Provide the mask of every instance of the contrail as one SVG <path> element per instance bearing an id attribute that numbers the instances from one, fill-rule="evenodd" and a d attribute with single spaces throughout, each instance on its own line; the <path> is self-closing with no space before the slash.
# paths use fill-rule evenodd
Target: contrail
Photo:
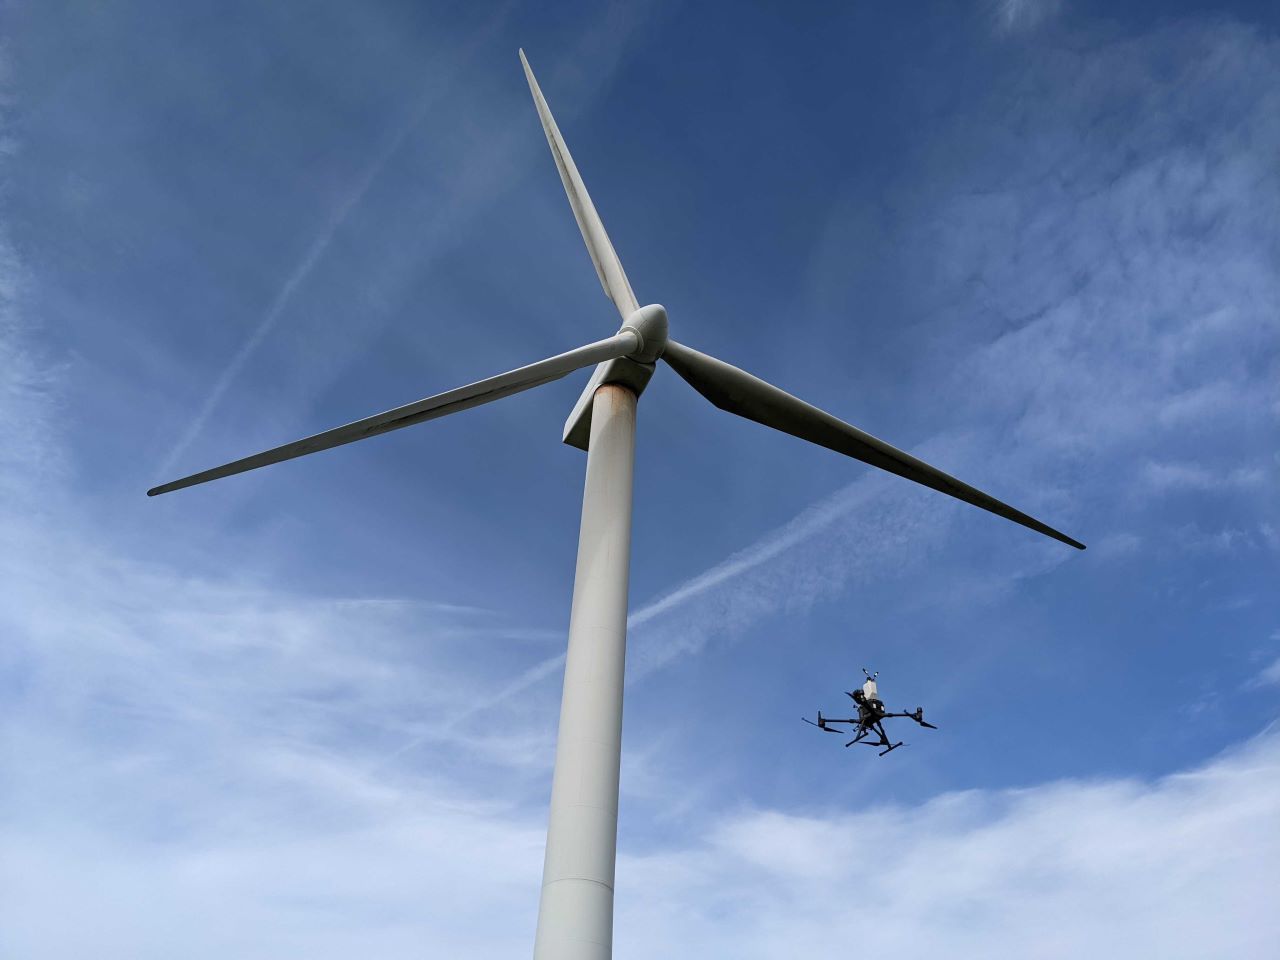
<path id="1" fill-rule="evenodd" d="M 542 661 L 523 673 L 505 687 L 479 702 L 451 717 L 447 721 L 427 732 L 413 737 L 397 748 L 379 759 L 368 769 L 367 774 L 372 775 L 400 756 L 431 740 L 447 736 L 464 722 L 489 709 L 496 703 L 501 703 L 517 696 L 546 678 L 555 674 L 564 663 L 566 655 L 562 653 Z"/>
<path id="2" fill-rule="evenodd" d="M 756 542 L 692 578 L 633 613 L 628 619 L 628 630 L 633 629 L 767 562 L 793 546 L 814 536 L 876 492 L 876 487 L 866 479 L 859 479 L 812 505 L 781 527 L 775 529 Z"/>
<path id="3" fill-rule="evenodd" d="M 300 261 L 287 277 L 264 316 L 216 380 L 212 389 L 184 434 L 166 456 L 158 473 L 166 476 L 200 434 L 230 386 L 266 337 L 275 327 L 296 293 L 325 254 L 338 230 L 342 227 L 353 208 L 360 202 L 389 159 L 397 152 L 407 137 L 420 123 L 430 107 L 440 98 L 444 81 L 432 85 L 432 90 L 421 99 L 406 123 L 401 126 L 367 166 L 354 187 L 337 206 Z M 495 15 L 464 49 L 456 61 L 452 72 L 460 68 L 505 20 L 511 7 L 509 2 Z"/>
<path id="4" fill-rule="evenodd" d="M 879 485 L 867 477 L 852 483 L 812 505 L 790 521 L 766 534 L 752 545 L 730 556 L 631 614 L 628 619 L 628 631 L 682 606 L 729 581 L 766 563 L 788 549 L 812 537 L 878 492 Z M 501 689 L 493 692 L 430 730 L 412 738 L 374 763 L 368 772 L 373 773 L 394 759 L 429 741 L 447 737 L 462 724 L 496 704 L 505 702 L 556 675 L 563 665 L 567 655 L 560 653 L 542 660 L 523 672 Z"/>
<path id="5" fill-rule="evenodd" d="M 392 151 L 387 150 L 366 173 L 359 185 L 340 205 L 281 288 L 268 311 L 219 376 L 184 435 L 170 451 L 161 465 L 159 473 L 166 476 L 202 431 L 212 413 L 248 360 L 275 326 L 297 290 L 326 251 L 332 239 L 352 208 L 364 194 L 382 164 Z M 396 143 L 403 139 L 401 135 L 396 137 Z"/>
<path id="6" fill-rule="evenodd" d="M 815 536 L 877 492 L 877 484 L 861 479 L 822 499 L 779 528 L 768 533 L 754 544 L 730 556 L 631 614 L 628 619 L 629 631 L 685 604 L 739 576 L 760 566 L 792 547 Z M 552 675 L 563 663 L 566 656 L 562 653 L 543 660 L 527 670 L 488 700 L 458 715 L 449 726 L 522 692 Z"/>

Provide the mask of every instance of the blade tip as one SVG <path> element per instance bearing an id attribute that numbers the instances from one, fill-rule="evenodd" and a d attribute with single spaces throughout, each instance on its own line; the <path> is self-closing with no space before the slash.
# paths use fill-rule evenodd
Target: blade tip
<path id="1" fill-rule="evenodd" d="M 1086 545 L 1065 534 L 1055 531 L 1055 539 L 1078 550 L 1082 551 L 1086 549 Z"/>
<path id="2" fill-rule="evenodd" d="M 153 487 L 147 490 L 147 497 L 154 497 L 178 490 L 190 485 L 187 481 L 191 478 L 183 478 L 185 479 L 173 481 Z"/>

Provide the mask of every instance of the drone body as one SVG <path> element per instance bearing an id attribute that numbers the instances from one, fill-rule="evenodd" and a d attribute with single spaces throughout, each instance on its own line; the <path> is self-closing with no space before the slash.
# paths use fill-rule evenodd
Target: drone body
<path id="1" fill-rule="evenodd" d="M 858 705 L 858 716 L 854 718 L 836 719 L 826 718 L 818 711 L 817 722 L 802 718 L 805 722 L 818 727 L 825 732 L 840 733 L 854 732 L 854 737 L 846 743 L 846 747 L 861 743 L 865 745 L 884 748 L 878 754 L 882 756 L 903 745 L 903 741 L 891 742 L 883 726 L 884 719 L 903 717 L 911 719 L 923 727 L 937 729 L 934 725 L 923 720 L 923 708 L 919 707 L 913 712 L 888 712 L 879 698 L 877 682 L 878 672 L 870 673 L 863 667 L 866 679 L 861 689 L 846 693 Z M 850 730 L 841 730 L 833 724 L 851 724 Z M 879 739 L 870 739 L 873 735 Z"/>

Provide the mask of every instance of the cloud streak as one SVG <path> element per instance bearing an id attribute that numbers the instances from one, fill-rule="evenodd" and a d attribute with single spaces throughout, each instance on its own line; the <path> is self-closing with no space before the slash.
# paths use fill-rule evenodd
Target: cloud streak
<path id="1" fill-rule="evenodd" d="M 1060 15 L 1063 4 L 1061 0 L 988 0 L 988 11 L 994 31 L 997 36 L 1005 37 L 1029 33 Z"/>
<path id="2" fill-rule="evenodd" d="M 265 339 L 271 334 L 291 304 L 298 290 L 306 283 L 355 208 L 360 204 L 385 167 L 448 89 L 449 77 L 456 75 L 493 36 L 508 16 L 512 4 L 508 2 L 502 6 L 458 52 L 442 78 L 433 73 L 428 89 L 418 99 L 404 122 L 393 131 L 332 210 L 329 216 L 298 262 L 286 277 L 266 312 L 220 373 L 186 430 L 164 458 L 158 472 L 167 476 L 201 433 L 228 390 Z"/>

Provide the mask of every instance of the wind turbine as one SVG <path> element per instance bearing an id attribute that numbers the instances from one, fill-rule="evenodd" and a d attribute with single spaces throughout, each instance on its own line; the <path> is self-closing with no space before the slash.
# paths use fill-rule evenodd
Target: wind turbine
<path id="1" fill-rule="evenodd" d="M 147 495 L 154 496 L 371 437 L 480 405 L 553 381 L 594 363 L 596 368 L 566 422 L 562 440 L 587 452 L 586 475 L 534 960 L 608 960 L 612 952 L 613 900 L 636 411 L 637 401 L 660 359 L 717 407 L 942 492 L 1081 550 L 1085 545 L 981 491 L 742 370 L 668 338 L 668 314 L 660 304 L 640 305 L 522 50 L 519 57 L 570 204 L 604 291 L 624 319 L 621 328 L 612 336 L 529 365 L 155 487 Z"/>

